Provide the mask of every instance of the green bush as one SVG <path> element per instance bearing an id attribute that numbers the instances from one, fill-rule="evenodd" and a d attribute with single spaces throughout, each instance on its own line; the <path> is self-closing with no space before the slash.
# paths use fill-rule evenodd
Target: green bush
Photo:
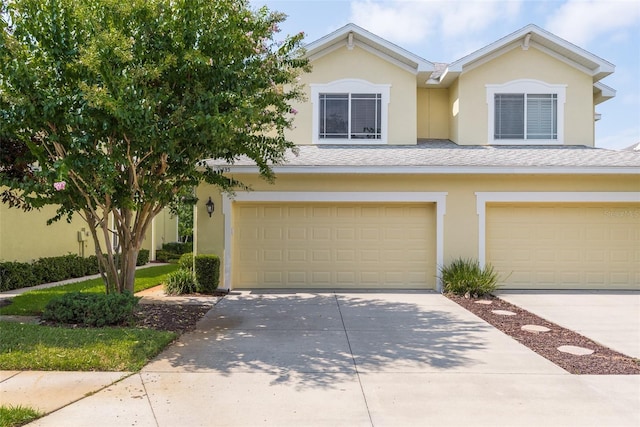
<path id="1" fill-rule="evenodd" d="M 83 258 L 84 262 L 84 275 L 92 275 L 97 274 L 99 273 L 98 260 L 97 256 L 93 255 L 90 256 L 85 258 Z"/>
<path id="2" fill-rule="evenodd" d="M 47 258 L 41 258 L 35 261 L 32 265 L 33 273 L 38 279 L 40 283 L 58 282 L 69 278 L 65 260 L 61 257 L 49 257 Z"/>
<path id="3" fill-rule="evenodd" d="M 180 255 L 193 251 L 193 242 L 187 242 L 183 243 L 179 242 L 169 242 L 171 243 L 166 243 L 162 245 L 162 250 L 175 254 Z"/>
<path id="4" fill-rule="evenodd" d="M 166 282 L 164 284 L 164 290 L 166 294 L 171 295 L 191 294 L 196 292 L 196 284 L 194 274 L 191 269 L 179 269 L 169 275 Z"/>
<path id="5" fill-rule="evenodd" d="M 156 261 L 161 262 L 175 262 L 179 260 L 180 255 L 163 250 L 157 250 L 156 253 Z"/>
<path id="6" fill-rule="evenodd" d="M 146 265 L 149 261 L 150 253 L 150 251 L 146 249 L 140 249 L 140 250 L 137 257 L 136 264 L 138 266 Z"/>
<path id="7" fill-rule="evenodd" d="M 220 258 L 215 255 L 197 255 L 195 258 L 195 274 L 197 287 L 196 288 L 197 291 L 203 293 L 213 293 L 219 285 Z"/>
<path id="8" fill-rule="evenodd" d="M 184 269 L 186 270 L 193 271 L 193 254 L 194 253 L 191 252 L 181 255 L 178 261 L 178 266 L 179 264 L 180 269 Z"/>
<path id="9" fill-rule="evenodd" d="M 111 325 L 122 325 L 131 321 L 134 309 L 138 303 L 139 299 L 130 293 L 114 294 L 101 294 L 74 292 L 54 298 L 46 305 L 42 316 L 43 320 L 61 323 L 100 327 Z"/>
<path id="10" fill-rule="evenodd" d="M 0 291 L 7 291 L 24 287 L 34 286 L 40 283 L 37 278 L 33 273 L 32 264 L 20 262 L 0 262 Z"/>
<path id="11" fill-rule="evenodd" d="M 479 264 L 476 260 L 458 258 L 446 266 L 440 269 L 444 292 L 459 295 L 468 295 L 476 297 L 492 293 L 497 289 L 498 275 L 490 264 L 486 264 L 484 268 L 480 268 Z"/>

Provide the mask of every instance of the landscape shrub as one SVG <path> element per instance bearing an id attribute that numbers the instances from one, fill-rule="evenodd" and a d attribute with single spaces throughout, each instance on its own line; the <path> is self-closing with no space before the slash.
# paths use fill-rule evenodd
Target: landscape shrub
<path id="1" fill-rule="evenodd" d="M 166 294 L 171 295 L 191 294 L 196 292 L 196 284 L 194 274 L 191 269 L 184 269 L 180 268 L 172 273 L 170 273 L 164 285 L 164 290 Z"/>
<path id="2" fill-rule="evenodd" d="M 37 278 L 33 273 L 32 264 L 20 262 L 0 262 L 0 291 L 7 291 L 24 287 L 34 286 L 40 283 Z"/>
<path id="3" fill-rule="evenodd" d="M 482 269 L 477 261 L 469 259 L 458 258 L 446 266 L 440 269 L 442 283 L 444 292 L 464 296 L 472 296 L 476 297 L 492 293 L 497 289 L 498 275 L 494 270 L 493 265 L 487 264 Z"/>
<path id="4" fill-rule="evenodd" d="M 62 257 L 49 257 L 45 258 L 40 258 L 32 264 L 33 273 L 38 279 L 40 283 L 44 283 L 57 282 L 69 278 L 67 269 L 66 262 Z"/>
<path id="5" fill-rule="evenodd" d="M 198 292 L 211 294 L 214 293 L 219 283 L 220 260 L 218 256 L 214 255 L 195 255 L 195 267 L 196 289 Z"/>
<path id="6" fill-rule="evenodd" d="M 105 326 L 126 324 L 131 321 L 134 309 L 140 299 L 127 292 L 119 294 L 102 294 L 73 292 L 54 298 L 46 305 L 42 316 L 43 320 L 60 323 L 99 327 Z"/>
<path id="7" fill-rule="evenodd" d="M 179 264 L 180 269 L 184 269 L 186 270 L 193 271 L 193 254 L 194 253 L 191 252 L 181 255 L 178 261 L 178 266 Z"/>
<path id="8" fill-rule="evenodd" d="M 137 257 L 136 264 L 138 266 L 147 265 L 145 264 L 149 263 L 150 251 L 146 249 L 140 249 L 140 250 Z"/>
<path id="9" fill-rule="evenodd" d="M 180 255 L 193 251 L 193 242 L 187 242 L 184 243 L 180 242 L 169 242 L 171 243 L 166 243 L 162 245 L 162 250 L 173 254 Z M 180 257 L 175 257 L 178 258 Z"/>

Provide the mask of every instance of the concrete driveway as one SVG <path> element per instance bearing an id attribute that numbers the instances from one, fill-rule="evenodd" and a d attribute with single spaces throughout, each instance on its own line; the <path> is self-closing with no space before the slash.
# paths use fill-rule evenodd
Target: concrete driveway
<path id="1" fill-rule="evenodd" d="M 572 376 L 437 293 L 419 292 L 266 293 L 248 292 L 227 296 L 206 315 L 195 332 L 186 334 L 137 374 L 31 424 L 38 426 L 215 426 L 444 426 L 495 425 L 640 426 L 640 376 Z"/>
<path id="2" fill-rule="evenodd" d="M 640 359 L 640 291 L 501 291 L 496 294 L 501 298 L 558 325 L 579 333 L 603 345 L 628 356 Z"/>

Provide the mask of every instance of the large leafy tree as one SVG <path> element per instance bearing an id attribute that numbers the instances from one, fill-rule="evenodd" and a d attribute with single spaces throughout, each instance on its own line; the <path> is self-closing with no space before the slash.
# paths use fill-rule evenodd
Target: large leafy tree
<path id="1" fill-rule="evenodd" d="M 59 206 L 54 221 L 80 214 L 91 231 L 108 292 L 132 291 L 136 258 L 151 219 L 179 195 L 203 181 L 229 191 L 241 184 L 220 172 L 203 167 L 201 160 L 214 157 L 231 163 L 241 155 L 254 159 L 265 179 L 273 178 L 270 166 L 282 161 L 285 151 L 294 147 L 284 136 L 284 130 L 291 125 L 294 112 L 289 105 L 302 96 L 295 78 L 308 67 L 301 53 L 302 34 L 280 37 L 278 25 L 285 17 L 264 8 L 255 10 L 244 0 L 3 0 L 0 47 L 0 136 L 3 149 L 0 184 L 5 186 L 3 200 L 27 209 L 51 204 Z M 113 246 L 114 237 L 119 242 L 121 254 L 120 266 Z"/>

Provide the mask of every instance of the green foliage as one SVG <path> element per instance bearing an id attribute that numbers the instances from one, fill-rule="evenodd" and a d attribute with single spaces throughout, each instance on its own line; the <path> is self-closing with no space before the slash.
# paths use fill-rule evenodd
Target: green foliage
<path id="1" fill-rule="evenodd" d="M 133 372 L 139 370 L 177 337 L 175 332 L 136 328 L 75 328 L 53 327 L 30 324 L 22 324 L 10 322 L 0 322 L 0 370 L 73 371 L 126 371 Z"/>
<path id="2" fill-rule="evenodd" d="M 0 168 L 0 187 L 7 186 L 13 194 L 0 197 L 16 206 L 39 207 L 49 204 L 59 206 L 54 221 L 81 212 L 96 243 L 99 262 L 112 244 L 107 218 L 111 217 L 125 259 L 139 249 L 153 218 L 178 195 L 204 181 L 227 191 L 245 186 L 220 170 L 203 167 L 202 158 L 231 163 L 244 155 L 255 162 L 263 178 L 273 179 L 273 168 L 294 145 L 283 136 L 294 120 L 293 105 L 304 97 L 296 78 L 308 68 L 308 61 L 302 58 L 302 33 L 291 36 L 280 36 L 278 26 L 286 17 L 263 8 L 256 11 L 248 0 L 186 1 L 158 0 L 14 0 L 3 3 L 7 10 L 0 22 L 0 137 L 17 145 L 11 149 L 13 163 L 40 165 L 37 170 Z M 108 291 L 133 290 L 133 265 L 126 264 L 119 270 L 112 258 L 106 261 Z M 104 248 L 95 236 L 108 236 Z"/>
<path id="3" fill-rule="evenodd" d="M 31 264 L 19 262 L 2 262 L 0 265 L 0 291 L 6 291 L 25 287 L 34 286 L 40 284 L 39 279 L 34 274 Z"/>
<path id="4" fill-rule="evenodd" d="M 166 294 L 171 295 L 191 294 L 196 292 L 196 285 L 194 273 L 191 269 L 182 269 L 182 268 L 170 274 L 164 284 L 164 290 Z"/>
<path id="5" fill-rule="evenodd" d="M 187 242 L 183 243 L 181 242 L 169 242 L 171 243 L 166 243 L 162 245 L 162 250 L 173 254 L 180 255 L 194 251 L 193 250 L 193 242 Z"/>
<path id="6" fill-rule="evenodd" d="M 0 314 L 15 315 L 40 315 L 49 301 L 54 298 L 72 292 L 80 292 L 87 293 L 104 294 L 104 284 L 100 278 L 97 278 L 44 289 L 32 290 L 17 296 L 13 298 L 11 304 L 0 308 Z M 138 270 L 136 274 L 134 290 L 137 292 L 159 285 L 164 281 L 167 275 L 177 269 L 177 265 L 167 265 L 150 267 Z"/>
<path id="7" fill-rule="evenodd" d="M 212 294 L 217 288 L 219 283 L 220 261 L 219 257 L 215 255 L 197 255 L 195 258 L 195 273 L 197 286 L 196 291 L 207 294 Z"/>
<path id="8" fill-rule="evenodd" d="M 141 266 L 146 265 L 149 261 L 150 251 L 146 249 L 141 249 L 138 253 L 137 259 L 136 262 L 136 266 Z"/>
<path id="9" fill-rule="evenodd" d="M 0 405 L 0 427 L 16 427 L 24 425 L 31 421 L 44 415 L 45 414 L 32 408 L 19 405 L 15 406 L 11 405 Z"/>
<path id="10" fill-rule="evenodd" d="M 497 289 L 498 275 L 490 264 L 486 264 L 482 269 L 477 261 L 469 259 L 458 258 L 446 266 L 440 269 L 444 292 L 459 295 L 464 295 L 468 294 L 476 297 L 489 294 Z"/>
<path id="11" fill-rule="evenodd" d="M 189 270 L 189 271 L 193 271 L 193 263 L 194 261 L 192 252 L 188 252 L 190 253 L 185 253 L 181 255 L 178 261 L 178 265 L 180 269 Z"/>
<path id="12" fill-rule="evenodd" d="M 140 299 L 127 292 L 119 294 L 99 294 L 74 292 L 53 299 L 46 305 L 42 315 L 43 320 L 61 323 L 100 327 L 112 325 L 122 325 L 127 323 L 131 320 L 134 309 Z"/>
<path id="13" fill-rule="evenodd" d="M 0 262 L 0 291 L 3 291 L 27 287 L 95 274 L 99 273 L 96 256 L 92 256 L 85 258 L 70 254 L 64 256 L 41 258 L 32 263 L 4 262 Z"/>

